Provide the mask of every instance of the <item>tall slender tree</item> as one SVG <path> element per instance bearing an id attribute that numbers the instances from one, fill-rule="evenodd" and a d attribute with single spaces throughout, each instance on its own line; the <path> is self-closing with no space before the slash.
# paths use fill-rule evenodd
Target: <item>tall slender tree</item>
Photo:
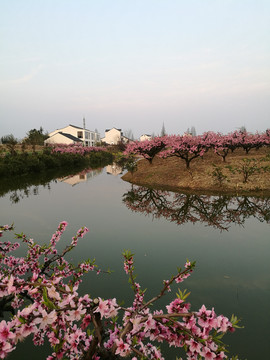
<path id="1" fill-rule="evenodd" d="M 162 137 L 166 135 L 166 129 L 165 131 L 164 121 L 163 123 L 160 136 Z"/>

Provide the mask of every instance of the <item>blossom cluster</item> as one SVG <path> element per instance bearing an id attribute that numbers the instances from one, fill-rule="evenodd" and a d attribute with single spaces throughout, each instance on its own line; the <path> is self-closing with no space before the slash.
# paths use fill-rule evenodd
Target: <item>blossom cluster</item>
<path id="1" fill-rule="evenodd" d="M 270 146 L 270 131 L 266 130 L 263 134 L 258 133 L 254 134 L 241 131 L 235 131 L 226 135 L 219 133 L 211 132 L 207 132 L 202 135 L 195 136 L 187 135 L 173 135 L 155 138 L 151 140 L 146 140 L 142 142 L 138 141 L 127 145 L 125 152 L 127 154 L 136 154 L 141 156 L 148 160 L 151 163 L 153 159 L 156 155 L 165 158 L 174 156 L 183 159 L 186 163 L 186 167 L 189 168 L 191 161 L 198 157 L 202 157 L 209 149 L 213 149 L 216 154 L 222 157 L 224 161 L 229 152 L 239 148 L 243 149 L 247 153 L 252 149 L 258 149 L 264 146 Z"/>
<path id="2" fill-rule="evenodd" d="M 54 146 L 52 144 L 52 153 L 59 153 L 64 154 L 62 153 L 74 154 L 78 154 L 83 156 L 93 152 L 100 152 L 105 151 L 107 150 L 103 147 L 88 146 L 84 146 L 81 144 L 68 144 L 70 145 L 64 144 L 58 144 Z"/>
<path id="3" fill-rule="evenodd" d="M 15 350 L 18 343 L 32 334 L 34 345 L 42 345 L 46 336 L 51 346 L 53 353 L 46 360 L 65 359 L 102 359 L 109 355 L 111 359 L 131 356 L 133 360 L 140 359 L 164 359 L 161 350 L 156 346 L 156 342 L 165 343 L 178 348 L 185 348 L 188 359 L 226 359 L 225 347 L 220 340 L 223 334 L 236 328 L 238 321 L 234 316 L 231 321 L 223 315 L 216 316 L 214 309 L 208 311 L 204 305 L 196 312 L 190 311 L 191 305 L 186 300 L 188 293 L 180 291 L 172 301 L 166 306 L 166 310 L 151 311 L 152 304 L 169 291 L 173 283 L 182 283 L 192 272 L 195 264 L 187 261 L 183 270 L 179 268 L 177 274 L 165 281 L 159 294 L 149 300 L 145 301 L 145 292 L 135 280 L 133 254 L 129 251 L 124 252 L 124 270 L 128 274 L 134 294 L 133 305 L 127 308 L 120 307 L 115 298 L 105 299 L 99 298 L 91 298 L 89 294 L 79 295 L 79 288 L 83 274 L 92 271 L 100 272 L 94 261 L 88 260 L 76 265 L 69 263 L 64 256 L 75 247 L 88 231 L 86 227 L 80 228 L 69 244 L 60 254 L 56 247 L 68 224 L 63 220 L 51 238 L 48 245 L 41 246 L 23 234 L 15 234 L 16 239 L 26 244 L 28 249 L 25 257 L 17 257 L 10 254 L 19 247 L 20 243 L 0 242 L 0 284 L 1 314 L 5 311 L 11 312 L 10 319 L 0 321 L 0 358 L 4 359 L 11 351 Z M 4 225 L 0 228 L 2 236 L 6 231 L 14 231 L 13 226 Z"/>
<path id="4" fill-rule="evenodd" d="M 147 140 L 140 142 L 142 141 L 137 141 L 127 144 L 126 150 L 125 150 L 124 154 L 128 155 L 129 154 L 134 154 L 142 156 L 151 163 L 155 155 L 159 153 L 162 149 L 164 149 L 166 145 L 165 141 L 167 137 L 156 137 L 149 141 Z"/>

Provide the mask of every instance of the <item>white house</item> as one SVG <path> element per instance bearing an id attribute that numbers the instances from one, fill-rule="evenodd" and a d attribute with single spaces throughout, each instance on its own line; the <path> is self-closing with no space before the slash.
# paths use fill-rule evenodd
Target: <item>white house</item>
<path id="1" fill-rule="evenodd" d="M 122 142 L 125 143 L 127 143 L 131 140 L 124 136 L 121 130 L 122 129 L 113 128 L 111 129 L 106 129 L 105 132 L 105 137 L 101 138 L 101 141 L 107 144 L 114 145 L 115 145 Z"/>
<path id="2" fill-rule="evenodd" d="M 84 142 L 82 140 L 74 136 L 67 133 L 59 132 L 56 133 L 48 137 L 49 138 L 44 141 L 44 144 L 66 144 L 66 145 L 82 143 L 81 144 Z"/>
<path id="3" fill-rule="evenodd" d="M 50 133 L 49 134 L 49 138 L 43 143 L 48 144 L 71 144 L 81 142 L 85 145 L 88 146 L 92 146 L 96 145 L 96 143 L 100 142 L 100 135 L 99 133 L 95 131 L 91 131 L 87 129 L 72 125 L 69 125 L 63 128 L 59 129 L 58 129 Z"/>
<path id="4" fill-rule="evenodd" d="M 152 136 L 147 134 L 144 134 L 140 136 L 140 141 L 151 140 L 152 138 Z"/>

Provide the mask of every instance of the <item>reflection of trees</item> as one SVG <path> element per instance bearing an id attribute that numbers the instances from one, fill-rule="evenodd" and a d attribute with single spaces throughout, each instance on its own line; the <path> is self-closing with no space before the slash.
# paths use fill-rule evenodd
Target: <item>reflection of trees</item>
<path id="1" fill-rule="evenodd" d="M 12 192 L 11 193 L 9 197 L 12 204 L 13 203 L 18 203 L 21 199 L 26 198 L 27 198 L 32 195 L 38 195 L 39 193 L 39 186 L 28 186 L 30 187 L 26 187 L 23 189 L 18 189 Z M 46 183 L 48 184 L 43 184 L 43 188 L 48 188 L 46 189 L 50 190 L 50 183 Z"/>
<path id="2" fill-rule="evenodd" d="M 140 212 L 147 214 L 151 214 L 155 218 L 163 217 L 170 221 L 178 224 L 182 224 L 190 222 L 194 223 L 199 222 L 216 228 L 222 230 L 228 230 L 231 223 L 235 223 L 239 225 L 244 225 L 245 221 L 250 217 L 254 217 L 261 222 L 265 221 L 270 222 L 270 198 L 246 197 L 248 196 L 235 197 L 227 195 L 213 196 L 208 195 L 186 194 L 175 193 L 138 186 L 133 185 L 130 191 L 123 195 L 123 200 L 127 207 L 133 211 Z"/>
<path id="3" fill-rule="evenodd" d="M 0 198 L 8 194 L 11 203 L 18 203 L 21 199 L 29 197 L 33 195 L 39 195 L 39 193 L 41 186 L 46 189 L 50 190 L 51 186 L 50 183 L 53 181 L 57 182 L 53 178 L 48 175 L 42 177 L 41 175 L 37 175 L 33 176 L 28 176 L 16 177 L 1 179 L 0 184 Z"/>
<path id="4" fill-rule="evenodd" d="M 18 203 L 21 199 L 29 197 L 33 195 L 39 195 L 39 193 L 41 186 L 45 189 L 51 190 L 51 182 L 57 182 L 57 178 L 60 178 L 64 176 L 73 177 L 75 174 L 70 175 L 70 171 L 64 170 L 59 171 L 54 171 L 40 174 L 36 174 L 33 176 L 27 176 L 17 177 L 19 176 L 9 178 L 1 179 L 0 184 L 0 197 L 2 197 L 8 193 L 11 203 Z M 84 181 L 93 177 L 99 174 L 103 169 L 98 167 L 94 169 L 90 168 L 84 170 L 76 174 L 78 176 L 82 178 L 83 177 Z"/>

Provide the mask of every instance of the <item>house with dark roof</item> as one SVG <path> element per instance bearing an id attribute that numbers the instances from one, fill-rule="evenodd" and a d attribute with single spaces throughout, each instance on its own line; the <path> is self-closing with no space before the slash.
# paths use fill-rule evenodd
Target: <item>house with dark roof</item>
<path id="1" fill-rule="evenodd" d="M 43 143 L 48 144 L 67 144 L 82 143 L 86 146 L 94 146 L 97 144 L 96 143 L 100 142 L 100 135 L 99 133 L 95 131 L 91 131 L 87 129 L 72 125 L 69 125 L 63 128 L 59 129 L 58 129 L 50 133 L 49 134 L 49 138 Z"/>
<path id="2" fill-rule="evenodd" d="M 124 136 L 123 137 L 123 133 L 121 129 L 118 129 L 114 127 L 111 129 L 106 129 L 105 131 L 105 135 L 102 139 L 101 137 L 101 141 L 107 144 L 114 145 L 121 143 L 127 143 L 131 140 Z"/>
<path id="3" fill-rule="evenodd" d="M 147 134 L 144 134 L 140 136 L 140 141 L 151 140 L 152 140 L 152 136 Z"/>

